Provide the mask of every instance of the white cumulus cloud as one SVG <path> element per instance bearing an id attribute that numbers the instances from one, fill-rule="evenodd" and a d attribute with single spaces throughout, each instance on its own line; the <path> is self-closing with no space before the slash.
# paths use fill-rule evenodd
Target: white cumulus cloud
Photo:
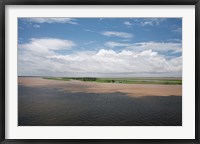
<path id="1" fill-rule="evenodd" d="M 74 46 L 75 46 L 75 43 L 73 41 L 60 39 L 52 38 L 42 38 L 38 39 L 36 38 L 32 38 L 28 43 L 20 44 L 18 45 L 19 51 L 23 51 L 21 52 L 27 51 L 31 53 L 31 52 L 38 55 L 41 54 L 51 54 L 55 52 L 53 51 L 65 49 L 69 49 Z"/>
<path id="2" fill-rule="evenodd" d="M 151 50 L 159 52 L 173 51 L 176 52 L 182 52 L 182 43 L 179 41 L 160 42 L 154 42 L 152 41 L 148 42 L 132 43 L 134 44 L 130 43 L 123 43 L 111 41 L 105 43 L 106 46 L 111 48 L 120 47 L 124 47 L 122 48 L 136 51 L 138 51 Z"/>
<path id="3" fill-rule="evenodd" d="M 150 50 L 164 52 L 168 51 L 172 51 L 181 52 L 182 50 L 182 43 L 178 42 L 156 42 L 150 41 L 152 42 L 146 42 L 136 43 L 127 47 L 128 49 L 132 49 L 136 51 Z"/>
<path id="4" fill-rule="evenodd" d="M 148 25 L 152 26 L 156 26 L 165 21 L 167 19 L 163 18 L 144 18 L 146 19 L 141 19 L 140 22 L 141 25 L 144 26 Z"/>
<path id="5" fill-rule="evenodd" d="M 126 21 L 123 23 L 127 26 L 132 26 L 134 24 L 128 21 Z"/>
<path id="6" fill-rule="evenodd" d="M 40 28 L 40 25 L 36 24 L 32 26 L 35 28 Z"/>
<path id="7" fill-rule="evenodd" d="M 113 36 L 123 38 L 130 38 L 134 37 L 133 34 L 124 32 L 110 31 L 105 31 L 100 33 L 102 34 L 102 35 L 110 37 Z"/>
<path id="8" fill-rule="evenodd" d="M 29 22 L 42 23 L 66 23 L 73 24 L 77 24 L 76 20 L 72 18 L 49 18 L 43 17 L 41 18 L 31 18 L 23 19 L 29 21 Z"/>
<path id="9" fill-rule="evenodd" d="M 110 42 L 106 42 L 105 45 L 106 46 L 111 48 L 118 47 L 126 47 L 131 45 L 127 43 L 113 42 L 115 41 L 108 41 Z"/>

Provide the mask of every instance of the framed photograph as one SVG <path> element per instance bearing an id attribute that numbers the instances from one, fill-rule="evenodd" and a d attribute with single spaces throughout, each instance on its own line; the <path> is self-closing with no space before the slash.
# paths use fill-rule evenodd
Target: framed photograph
<path id="1" fill-rule="evenodd" d="M 43 0 L 39 2 L 22 0 L 1 1 L 1 52 L 1 94 L 0 127 L 2 143 L 31 143 L 35 142 L 42 143 L 133 143 L 137 144 L 150 143 L 180 143 L 195 144 L 199 143 L 199 93 L 198 89 L 199 57 L 199 37 L 200 31 L 199 26 L 200 4 L 199 0 L 159 1 L 150 0 L 116 1 L 93 1 L 89 0 L 81 1 L 77 0 L 73 1 L 68 0 L 64 1 Z"/>

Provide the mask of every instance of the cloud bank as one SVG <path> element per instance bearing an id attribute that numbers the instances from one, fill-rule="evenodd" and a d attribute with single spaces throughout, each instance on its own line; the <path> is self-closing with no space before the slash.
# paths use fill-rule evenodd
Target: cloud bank
<path id="1" fill-rule="evenodd" d="M 78 51 L 74 53 L 61 54 L 57 51 L 62 50 L 67 50 L 71 49 L 76 45 L 73 41 L 51 38 L 42 38 L 40 39 L 32 39 L 28 42 L 23 44 L 18 45 L 18 70 L 19 75 L 46 76 L 94 76 L 103 77 L 122 76 L 126 77 L 145 74 L 150 74 L 154 73 L 158 76 L 181 76 L 182 66 L 182 56 L 172 58 L 168 59 L 164 56 L 158 53 L 156 50 L 160 50 L 171 49 L 176 50 L 181 46 L 174 43 L 139 43 L 132 45 L 119 45 L 127 48 L 123 50 L 118 52 L 113 50 L 104 48 L 100 49 L 97 51 Z M 115 43 L 107 43 L 111 45 Z"/>

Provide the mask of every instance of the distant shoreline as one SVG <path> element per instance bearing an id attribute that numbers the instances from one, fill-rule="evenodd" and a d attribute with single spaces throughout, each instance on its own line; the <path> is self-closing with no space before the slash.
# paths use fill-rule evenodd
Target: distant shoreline
<path id="1" fill-rule="evenodd" d="M 105 83 L 111 83 L 128 84 L 157 84 L 174 85 L 181 85 L 182 83 L 182 79 L 170 78 L 139 78 L 104 78 L 88 77 L 43 77 L 44 79 L 53 80 L 67 81 L 72 80 L 76 80 L 88 82 L 92 82 Z"/>
<path id="2" fill-rule="evenodd" d="M 182 77 L 129 77 L 131 78 L 125 77 L 118 77 L 120 78 L 112 77 L 60 77 L 42 76 L 17 76 L 20 77 L 31 77 L 47 79 L 52 80 L 56 80 L 65 81 L 74 80 L 87 81 L 91 82 L 108 83 L 113 83 L 130 84 L 158 84 L 175 85 L 182 85 Z"/>
<path id="3" fill-rule="evenodd" d="M 182 77 L 163 77 L 157 76 L 159 77 L 95 77 L 98 78 L 123 78 L 127 79 L 132 78 L 142 78 L 146 79 L 144 78 L 150 79 L 154 79 L 155 78 L 160 79 L 161 78 L 166 79 L 164 78 L 169 79 L 182 79 Z M 24 76 L 21 75 L 17 77 L 42 77 L 40 78 L 45 77 L 53 77 L 51 78 L 55 77 L 54 78 L 62 77 L 66 77 L 71 78 L 68 76 Z M 86 77 L 88 76 L 84 76 L 82 77 Z M 81 77 L 76 77 L 79 78 Z"/>

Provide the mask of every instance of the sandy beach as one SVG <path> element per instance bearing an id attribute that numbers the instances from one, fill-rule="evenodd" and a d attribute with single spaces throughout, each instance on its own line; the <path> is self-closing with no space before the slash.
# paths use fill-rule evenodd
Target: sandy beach
<path id="1" fill-rule="evenodd" d="M 76 80 L 65 81 L 53 80 L 49 80 L 38 77 L 19 77 L 18 79 L 18 83 L 19 85 L 23 85 L 29 87 L 50 87 L 57 88 L 64 91 L 74 93 L 80 92 L 87 93 L 117 93 L 115 92 L 123 93 L 129 96 L 135 97 L 146 96 L 182 96 L 182 85 L 169 85 L 149 84 L 123 84 L 107 83 L 87 82 L 80 81 Z"/>

